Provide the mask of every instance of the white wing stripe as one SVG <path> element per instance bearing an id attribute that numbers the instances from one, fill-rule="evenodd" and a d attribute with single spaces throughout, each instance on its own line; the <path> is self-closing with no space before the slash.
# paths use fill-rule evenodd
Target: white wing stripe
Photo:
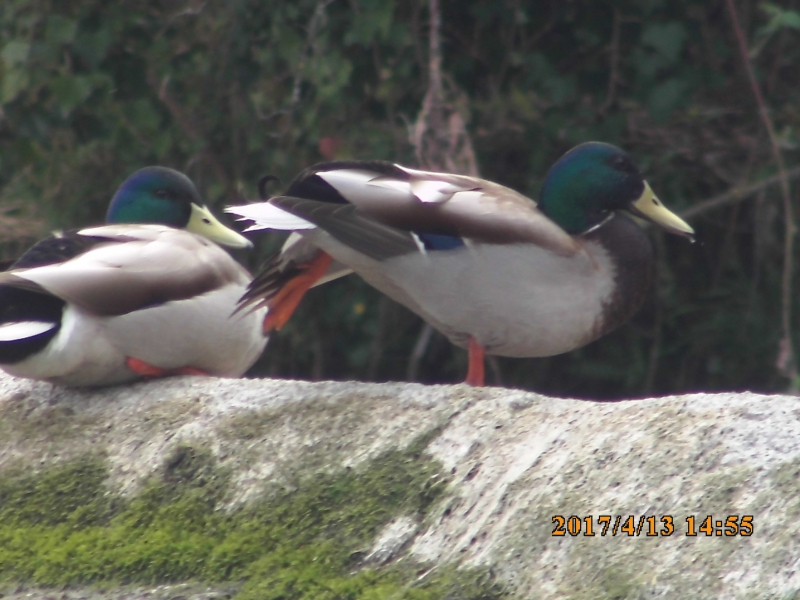
<path id="1" fill-rule="evenodd" d="M 16 322 L 6 323 L 0 326 L 0 342 L 7 342 L 26 339 L 46 332 L 55 328 L 57 324 L 52 322 L 30 321 L 20 321 Z"/>
<path id="2" fill-rule="evenodd" d="M 248 205 L 227 207 L 224 211 L 241 217 L 237 220 L 251 220 L 256 223 L 245 231 L 263 229 L 293 230 L 310 229 L 317 227 L 306 220 L 292 214 L 282 209 L 267 202 L 261 202 Z"/>

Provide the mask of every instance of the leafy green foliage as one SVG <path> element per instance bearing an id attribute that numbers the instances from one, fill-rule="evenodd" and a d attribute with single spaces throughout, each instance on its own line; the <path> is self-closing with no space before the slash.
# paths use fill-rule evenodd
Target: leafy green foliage
<path id="1" fill-rule="evenodd" d="M 418 115 L 427 84 L 428 6 L 424 0 L 291 0 L 222 2 L 5 0 L 0 7 L 0 250 L 10 259 L 33 236 L 19 222 L 69 227 L 100 220 L 113 190 L 130 172 L 147 164 L 165 164 L 187 172 L 217 207 L 255 197 L 255 181 L 268 172 L 287 182 L 303 168 L 324 158 L 381 158 L 414 165 L 407 127 Z M 441 3 L 445 84 L 463 92 L 482 175 L 536 197 L 548 167 L 573 144 L 594 139 L 620 144 L 633 155 L 662 200 L 679 212 L 729 189 L 775 173 L 770 148 L 740 65 L 723 3 L 700 0 L 598 2 L 451 0 Z M 552 359 L 496 360 L 501 383 L 552 393 L 600 398 L 703 389 L 783 390 L 788 382 L 777 370 L 783 231 L 776 186 L 738 204 L 706 211 L 692 219 L 700 240 L 695 246 L 652 232 L 658 251 L 659 285 L 643 311 L 621 330 L 580 351 Z M 422 324 L 402 309 L 388 305 L 363 282 L 350 278 L 312 292 L 287 327 L 273 338 L 255 374 L 351 379 L 404 379 Z M 751 54 L 789 167 L 798 162 L 800 89 L 796 76 L 800 11 L 783 1 L 739 4 L 740 18 L 752 39 Z M 421 381 L 461 381 L 466 358 L 435 334 L 418 364 Z M 252 268 L 281 243 L 277 236 L 262 235 Z M 4 229 L 2 218 L 18 220 Z"/>

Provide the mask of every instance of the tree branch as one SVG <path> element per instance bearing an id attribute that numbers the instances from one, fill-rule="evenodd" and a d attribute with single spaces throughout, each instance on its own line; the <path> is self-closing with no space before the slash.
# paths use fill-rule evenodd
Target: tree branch
<path id="1" fill-rule="evenodd" d="M 753 183 L 736 187 L 693 206 L 690 208 L 681 212 L 680 216 L 684 218 L 691 218 L 708 211 L 741 201 L 754 194 L 761 191 L 770 186 L 781 183 L 782 175 L 778 174 Z M 800 178 L 800 166 L 790 169 L 783 174 L 789 181 Z"/>
<path id="2" fill-rule="evenodd" d="M 616 89 L 619 78 L 619 53 L 621 22 L 622 20 L 620 11 L 618 7 L 614 7 L 614 12 L 612 28 L 612 37 L 609 45 L 610 61 L 610 70 L 606 100 L 600 108 L 600 112 L 604 112 L 612 106 L 616 98 Z"/>
<path id="3" fill-rule="evenodd" d="M 779 179 L 782 192 L 785 222 L 784 259 L 782 289 L 782 338 L 780 344 L 777 366 L 784 375 L 790 378 L 790 389 L 797 392 L 797 371 L 791 337 L 791 306 L 792 296 L 791 291 L 793 263 L 793 246 L 796 228 L 793 216 L 789 183 L 783 159 L 771 119 L 753 70 L 743 32 L 740 26 L 737 12 L 733 0 L 726 0 L 727 5 L 742 61 L 763 122 L 768 134 L 773 155 L 779 171 Z"/>

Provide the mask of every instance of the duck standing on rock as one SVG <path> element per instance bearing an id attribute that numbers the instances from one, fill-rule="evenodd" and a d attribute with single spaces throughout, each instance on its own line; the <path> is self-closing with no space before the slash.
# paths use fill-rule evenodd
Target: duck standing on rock
<path id="1" fill-rule="evenodd" d="M 480 386 L 484 384 L 484 353 L 516 357 L 542 357 L 563 353 L 580 347 L 612 331 L 630 318 L 642 303 L 651 284 L 654 252 L 646 233 L 622 211 L 642 217 L 672 233 L 692 237 L 693 228 L 661 204 L 628 154 L 613 145 L 590 141 L 568 151 L 548 172 L 538 203 L 502 185 L 473 177 L 420 171 L 385 162 L 361 161 L 321 163 L 302 172 L 290 185 L 285 194 L 260 203 L 226 209 L 255 223 L 250 229 L 286 229 L 296 231 L 282 251 L 254 281 L 243 301 L 244 306 L 270 307 L 264 329 L 277 329 L 286 321 L 307 289 L 319 280 L 355 271 L 366 281 L 421 316 L 469 354 L 468 384 Z"/>
<path id="2" fill-rule="evenodd" d="M 217 243 L 241 249 L 252 245 L 246 238 L 221 224 L 207 208 L 189 177 L 165 167 L 147 167 L 133 173 L 116 191 L 107 214 L 107 225 L 56 234 L 34 245 L 6 272 L 0 274 L 0 368 L 13 375 L 73 386 L 97 386 L 115 384 L 142 378 L 180 374 L 202 374 L 233 377 L 241 376 L 261 354 L 267 340 L 260 327 L 267 311 L 233 315 L 238 300 L 253 278 Z"/>

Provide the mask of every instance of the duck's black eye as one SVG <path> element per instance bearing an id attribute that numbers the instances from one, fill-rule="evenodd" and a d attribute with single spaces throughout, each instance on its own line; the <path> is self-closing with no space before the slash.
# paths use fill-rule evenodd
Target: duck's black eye
<path id="1" fill-rule="evenodd" d="M 612 168 L 621 172 L 626 173 L 637 173 L 637 168 L 629 157 L 622 155 L 616 155 L 610 159 L 609 163 Z"/>
<path id="2" fill-rule="evenodd" d="M 154 195 L 160 198 L 165 199 L 169 198 L 170 197 L 170 193 L 165 189 L 159 189 L 154 192 Z"/>

